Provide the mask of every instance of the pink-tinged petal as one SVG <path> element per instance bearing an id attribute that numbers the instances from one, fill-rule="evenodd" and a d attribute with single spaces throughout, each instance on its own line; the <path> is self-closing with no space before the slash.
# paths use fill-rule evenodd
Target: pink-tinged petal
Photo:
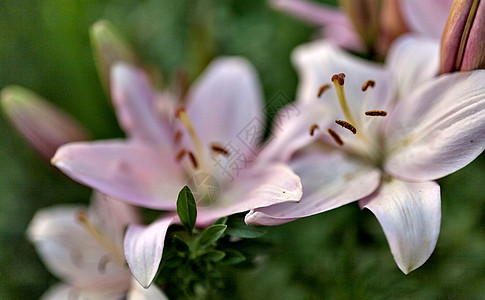
<path id="1" fill-rule="evenodd" d="M 168 228 L 174 219 L 170 217 L 168 218 L 163 218 L 153 223 L 147 227 L 138 225 L 131 225 L 126 232 L 125 236 L 124 245 L 126 259 L 134 277 L 143 288 L 148 288 L 151 284 L 157 272 L 162 256 L 164 244 L 165 236 Z"/>
<path id="2" fill-rule="evenodd" d="M 156 111 L 156 96 L 155 92 L 150 84 L 148 77 L 143 71 L 125 63 L 118 63 L 112 68 L 111 81 L 111 87 L 113 102 L 116 108 L 120 125 L 125 131 L 129 137 L 138 140 L 149 143 L 170 147 L 173 138 L 168 120 L 160 118 Z"/>
<path id="3" fill-rule="evenodd" d="M 438 40 L 440 39 L 444 29 L 446 21 L 450 12 L 452 6 L 453 0 L 428 0 L 424 1 L 416 0 L 405 0 L 400 2 L 404 17 L 409 26 L 412 30 Z"/>
<path id="4" fill-rule="evenodd" d="M 398 97 L 403 97 L 411 93 L 420 85 L 437 75 L 439 67 L 439 40 L 432 39 L 416 35 L 404 35 L 396 40 L 391 47 L 386 61 L 386 65 L 393 73 L 394 79 L 397 83 L 398 93 Z"/>
<path id="5" fill-rule="evenodd" d="M 392 78 L 390 71 L 386 70 L 381 65 L 355 57 L 325 41 L 316 41 L 314 42 L 300 46 L 293 52 L 292 59 L 297 69 L 300 79 L 300 84 L 298 87 L 298 101 L 303 103 L 317 101 L 320 87 L 324 84 L 328 83 L 332 86 L 324 92 L 320 100 L 328 105 L 333 112 L 331 117 L 340 119 L 344 118 L 342 111 L 340 107 L 336 92 L 331 81 L 332 76 L 339 73 L 346 74 L 344 87 L 347 100 L 350 109 L 356 120 L 364 118 L 364 111 L 373 109 L 386 110 L 393 97 L 394 89 Z M 362 92 L 362 86 L 368 79 L 375 80 L 375 87 Z M 353 124 L 358 126 L 363 124 Z"/>
<path id="6" fill-rule="evenodd" d="M 320 34 L 322 39 L 325 39 L 339 47 L 349 50 L 360 52 L 366 51 L 362 41 L 362 40 L 352 27 L 352 24 L 345 22 L 347 23 L 341 23 L 329 24 L 322 29 Z"/>
<path id="7" fill-rule="evenodd" d="M 387 171 L 395 176 L 413 181 L 428 181 L 445 176 L 465 166 L 476 158 L 485 149 L 485 74 L 484 69 L 465 73 L 457 73 L 441 76 L 436 80 L 425 85 L 407 98 L 400 102 L 391 116 L 387 129 L 387 139 L 389 152 L 385 167 Z"/>
<path id="8" fill-rule="evenodd" d="M 398 267 L 406 274 L 421 266 L 430 256 L 436 245 L 440 229 L 441 212 L 440 189 L 438 185 L 434 182 L 410 183 L 393 179 L 389 182 L 384 182 L 379 190 L 374 194 L 365 199 L 361 200 L 361 207 L 367 208 L 373 212 L 379 221 L 383 229 Z"/>
<path id="9" fill-rule="evenodd" d="M 168 300 L 167 296 L 155 285 L 151 285 L 150 287 L 146 288 L 142 287 L 136 280 L 132 280 L 132 284 L 127 296 L 127 300 Z"/>
<path id="10" fill-rule="evenodd" d="M 141 217 L 137 208 L 123 201 L 105 195 L 96 191 L 94 191 L 88 211 L 90 218 L 90 222 L 102 230 L 104 235 L 110 239 L 119 249 L 123 248 L 124 233 L 127 226 L 131 224 L 137 224 L 141 223 Z"/>
<path id="11" fill-rule="evenodd" d="M 326 105 L 320 102 L 313 102 L 311 103 L 294 103 L 289 104 L 280 111 L 274 121 L 271 136 L 258 155 L 258 160 L 275 160 L 288 161 L 293 153 L 298 150 L 316 140 L 323 129 L 325 131 L 335 121 L 326 117 L 330 114 Z M 310 127 L 315 124 L 320 128 L 313 130 L 313 137 L 310 133 Z"/>
<path id="12" fill-rule="evenodd" d="M 43 294 L 40 300 L 55 300 L 78 299 L 101 300 L 116 300 L 123 299 L 126 293 L 118 291 L 111 291 L 105 288 L 101 288 L 97 290 L 89 290 L 76 288 L 76 287 L 64 284 L 56 284 Z"/>
<path id="13" fill-rule="evenodd" d="M 140 144 L 115 141 L 107 142 L 75 143 L 66 145 L 60 148 L 52 160 L 53 164 L 73 179 L 96 189 L 106 194 L 140 206 L 158 209 L 174 209 L 178 193 L 185 183 L 184 177 L 180 165 L 176 163 L 172 154 L 161 148 L 150 147 Z"/>
<path id="14" fill-rule="evenodd" d="M 352 26 L 345 13 L 336 7 L 327 6 L 322 4 L 317 4 L 313 2 L 302 0 L 271 0 L 270 3 L 274 8 L 290 14 L 303 20 L 316 25 L 323 26 L 334 24 L 344 24 Z"/>
<path id="15" fill-rule="evenodd" d="M 236 149 L 241 149 L 249 154 L 257 149 L 257 145 L 261 140 L 265 122 L 262 106 L 263 102 L 262 93 L 257 74 L 253 67 L 244 58 L 229 57 L 227 58 L 220 58 L 211 63 L 205 71 L 191 88 L 188 95 L 187 112 L 199 136 L 208 149 L 213 142 L 223 146 L 231 142 Z M 246 134 L 250 129 L 251 136 Z"/>
<path id="16" fill-rule="evenodd" d="M 30 224 L 26 234 L 34 244 L 39 255 L 50 271 L 65 282 L 71 284 L 77 288 L 95 290 L 103 289 L 113 291 L 125 291 L 129 288 L 130 273 L 120 261 L 98 243 L 78 221 L 78 213 L 86 208 L 79 206 L 59 206 L 41 210 L 37 212 Z"/>
<path id="17" fill-rule="evenodd" d="M 290 165 L 295 172 L 300 176 L 303 187 L 303 196 L 300 202 L 296 203 L 283 203 L 263 208 L 259 208 L 250 212 L 246 217 L 246 222 L 250 224 L 269 225 L 276 225 L 288 222 L 295 219 L 316 214 L 336 208 L 367 196 L 376 190 L 380 181 L 380 171 L 370 166 L 364 165 L 357 161 L 354 161 L 344 156 L 341 152 L 335 151 L 336 152 L 321 154 L 313 153 L 294 159 Z"/>
<path id="18" fill-rule="evenodd" d="M 207 224 L 221 217 L 262 207 L 284 202 L 295 202 L 299 201 L 302 195 L 302 188 L 300 179 L 290 168 L 283 164 L 275 163 L 277 164 L 260 165 L 257 169 L 253 168 L 245 171 L 240 177 L 235 178 L 233 182 L 221 187 L 219 198 L 212 206 L 199 207 L 197 221 L 200 225 Z"/>

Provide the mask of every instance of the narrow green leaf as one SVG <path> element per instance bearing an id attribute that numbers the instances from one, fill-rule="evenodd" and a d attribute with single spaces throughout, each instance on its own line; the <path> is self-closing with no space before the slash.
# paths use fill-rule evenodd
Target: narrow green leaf
<path id="1" fill-rule="evenodd" d="M 215 224 L 205 229 L 201 235 L 199 241 L 198 239 L 198 244 L 200 248 L 204 248 L 212 244 L 218 240 L 222 235 L 225 231 L 227 227 L 227 225 L 219 224 Z"/>
<path id="2" fill-rule="evenodd" d="M 221 224 L 225 225 L 227 221 L 228 218 L 227 217 L 223 217 L 219 219 L 215 222 L 213 223 L 216 224 Z"/>
<path id="3" fill-rule="evenodd" d="M 185 241 L 178 236 L 176 235 L 174 235 L 173 240 L 173 245 L 177 251 L 182 252 L 187 252 L 189 251 L 189 247 Z"/>
<path id="4" fill-rule="evenodd" d="M 223 260 L 226 255 L 227 254 L 222 251 L 218 250 L 216 250 L 208 252 L 202 256 L 202 260 L 203 259 L 213 262 L 217 262 Z"/>
<path id="5" fill-rule="evenodd" d="M 226 251 L 225 256 L 223 262 L 226 264 L 237 264 L 242 262 L 246 260 L 246 257 L 240 252 L 235 250 L 229 249 L 227 250 Z"/>
<path id="6" fill-rule="evenodd" d="M 177 213 L 179 217 L 181 222 L 186 228 L 190 233 L 194 230 L 197 214 L 197 210 L 194 197 L 189 187 L 185 185 L 180 192 L 178 196 L 177 203 Z"/>

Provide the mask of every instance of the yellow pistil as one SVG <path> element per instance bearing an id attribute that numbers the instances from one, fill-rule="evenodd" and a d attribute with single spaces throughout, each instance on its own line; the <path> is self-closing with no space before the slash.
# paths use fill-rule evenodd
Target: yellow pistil
<path id="1" fill-rule="evenodd" d="M 352 124 L 357 124 L 354 119 L 351 113 L 347 103 L 344 88 L 344 84 L 345 74 L 341 73 L 339 74 L 333 75 L 331 79 L 335 87 L 341 108 L 344 115 L 348 122 Z"/>
<path id="2" fill-rule="evenodd" d="M 124 255 L 120 251 L 118 247 L 96 227 L 93 223 L 89 221 L 86 211 L 82 210 L 76 215 L 78 220 L 92 237 L 109 253 L 117 260 L 123 264 L 125 261 Z"/>
<path id="3" fill-rule="evenodd" d="M 199 159 L 195 160 L 200 163 L 202 169 L 206 169 L 204 163 L 204 154 L 201 141 L 188 115 L 183 107 L 181 107 L 175 112 L 175 116 L 184 124 L 192 140 L 195 150 L 195 157 Z"/>

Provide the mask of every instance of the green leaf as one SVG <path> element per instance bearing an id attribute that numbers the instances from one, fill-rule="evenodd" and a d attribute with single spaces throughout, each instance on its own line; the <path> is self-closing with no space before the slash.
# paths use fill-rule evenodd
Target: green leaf
<path id="1" fill-rule="evenodd" d="M 246 260 L 246 257 L 240 252 L 235 250 L 229 249 L 227 250 L 226 251 L 225 256 L 223 262 L 226 264 L 237 264 L 242 262 Z"/>
<path id="2" fill-rule="evenodd" d="M 227 225 L 220 224 L 216 224 L 210 226 L 203 231 L 198 242 L 198 244 L 200 248 L 204 248 L 212 244 L 218 240 L 222 235 L 225 231 L 227 227 Z"/>
<path id="3" fill-rule="evenodd" d="M 183 239 L 176 235 L 174 235 L 173 240 L 173 245 L 177 251 L 182 252 L 187 252 L 189 251 L 189 247 L 185 241 Z"/>
<path id="4" fill-rule="evenodd" d="M 212 262 L 216 262 L 220 261 L 225 258 L 226 255 L 227 254 L 222 251 L 218 250 L 214 250 L 206 253 L 201 258 Z"/>
<path id="5" fill-rule="evenodd" d="M 226 224 L 228 218 L 227 217 L 223 217 L 219 219 L 215 222 L 213 223 L 216 224 Z"/>
<path id="6" fill-rule="evenodd" d="M 231 236 L 242 238 L 255 238 L 260 237 L 266 234 L 267 232 L 263 227 L 259 226 L 247 225 L 242 219 L 236 218 L 238 219 L 230 218 L 227 224 L 228 228 L 226 233 Z"/>
<path id="7" fill-rule="evenodd" d="M 186 228 L 190 233 L 194 230 L 197 214 L 197 210 L 194 197 L 189 187 L 185 185 L 180 192 L 178 196 L 177 203 L 177 213 L 179 217 L 181 222 Z"/>

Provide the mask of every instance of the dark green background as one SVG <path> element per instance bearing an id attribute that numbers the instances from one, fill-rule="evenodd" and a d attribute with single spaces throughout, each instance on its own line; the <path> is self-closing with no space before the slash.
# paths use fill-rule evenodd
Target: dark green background
<path id="1" fill-rule="evenodd" d="M 166 82 L 170 82 L 179 68 L 186 68 L 193 80 L 213 57 L 220 55 L 243 55 L 253 63 L 259 72 L 267 101 L 280 92 L 293 99 L 298 78 L 289 61 L 291 51 L 296 45 L 308 41 L 317 33 L 316 29 L 270 9 L 264 1 L 249 0 L 241 1 L 208 0 L 204 1 L 160 0 L 139 1 L 49 0 L 2 0 L 0 4 L 0 87 L 10 84 L 18 84 L 32 89 L 78 119 L 96 139 L 122 136 L 112 110 L 99 82 L 92 59 L 88 36 L 89 26 L 102 17 L 116 24 L 132 44 L 144 61 L 160 69 Z M 442 194 L 442 229 L 435 252 L 424 266 L 408 275 L 403 275 L 394 262 L 381 228 L 372 214 L 352 204 L 336 210 L 270 229 L 265 239 L 274 243 L 274 248 L 262 256 L 260 266 L 254 270 L 227 273 L 226 296 L 235 299 L 314 299 L 329 298 L 386 299 L 392 296 L 420 299 L 485 298 L 485 160 L 483 156 L 464 169 L 441 180 Z M 36 209 L 62 203 L 87 203 L 90 191 L 56 172 L 34 154 L 1 115 L 0 123 L 0 299 L 37 299 L 56 279 L 46 271 L 32 247 L 25 239 L 25 230 Z"/>

